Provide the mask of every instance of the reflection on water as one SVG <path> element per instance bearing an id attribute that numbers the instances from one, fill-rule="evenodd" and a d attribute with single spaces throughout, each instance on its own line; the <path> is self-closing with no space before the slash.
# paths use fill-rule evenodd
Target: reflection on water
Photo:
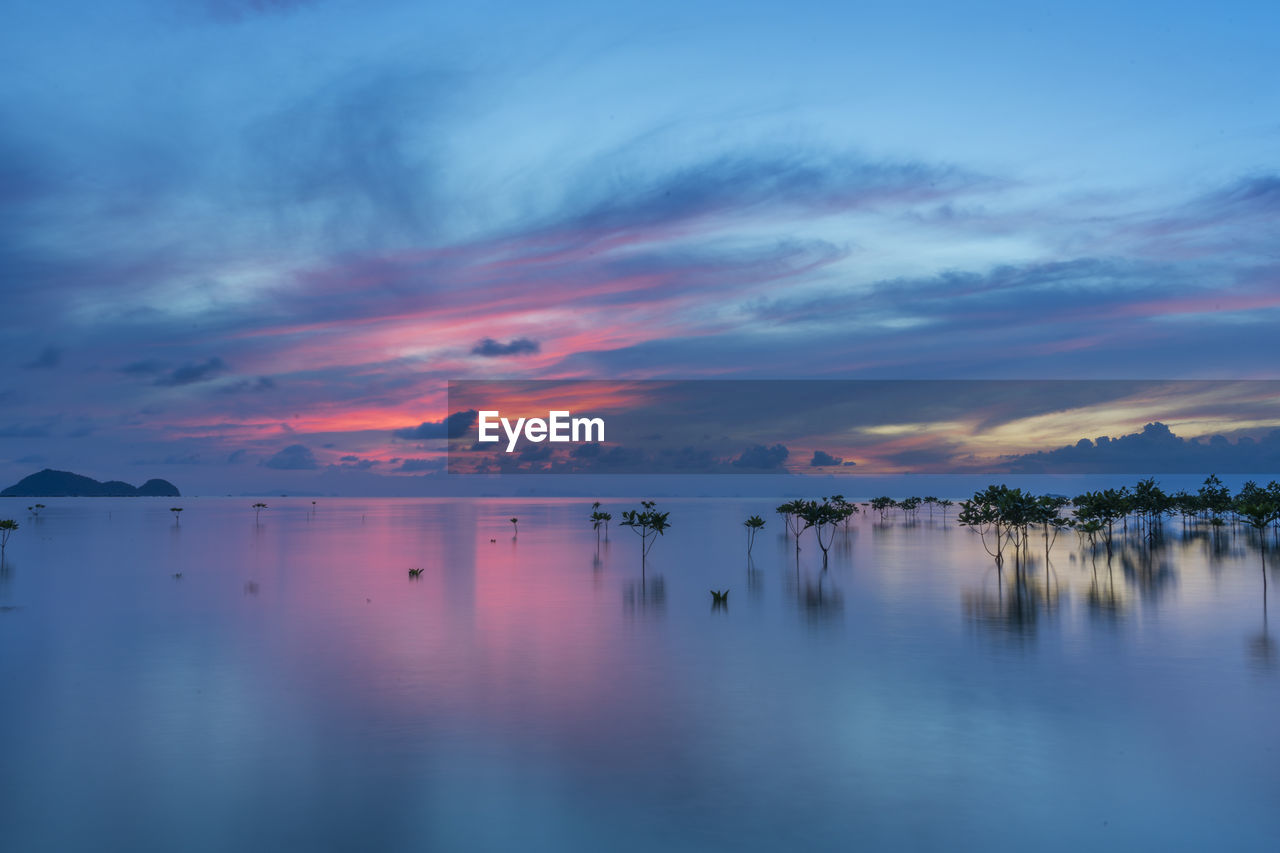
<path id="1" fill-rule="evenodd" d="M 247 500 L 185 499 L 180 526 L 162 502 L 134 499 L 53 501 L 12 540 L 0 573 L 0 821 L 7 850 L 348 849 L 545 850 L 1028 849 L 1179 849 L 1271 850 L 1280 832 L 1280 768 L 1274 724 L 1280 680 L 1267 603 L 1277 545 L 1235 528 L 1194 523 L 1117 531 L 1110 548 L 1068 535 L 996 567 L 975 534 L 923 513 L 907 523 L 865 514 L 837 533 L 826 565 L 812 540 L 788 538 L 769 501 L 665 501 L 672 525 L 641 572 L 638 540 L 610 542 L 589 524 L 590 500 L 275 500 L 257 514 Z M 743 552 L 742 521 L 755 513 L 769 520 L 750 557 Z"/>

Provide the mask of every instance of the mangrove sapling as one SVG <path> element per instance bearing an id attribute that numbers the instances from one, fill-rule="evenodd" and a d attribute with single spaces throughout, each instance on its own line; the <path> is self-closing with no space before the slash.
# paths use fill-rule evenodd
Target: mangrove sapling
<path id="1" fill-rule="evenodd" d="M 3 559 L 4 554 L 8 542 L 12 534 L 19 529 L 19 525 L 15 520 L 9 519 L 0 520 L 0 559 Z"/>
<path id="2" fill-rule="evenodd" d="M 942 520 L 945 525 L 946 522 L 946 516 L 948 508 L 952 506 L 954 502 L 948 499 L 943 499 L 936 501 L 941 508 L 942 516 Z"/>
<path id="3" fill-rule="evenodd" d="M 977 530 L 987 551 L 995 560 L 998 569 L 1003 566 L 1005 547 L 1012 545 L 1016 561 L 1015 568 L 1020 571 L 1020 558 L 1026 546 L 1028 526 L 1034 521 L 1036 499 L 1028 493 L 1002 485 L 998 486 L 992 485 L 983 491 L 975 493 L 971 500 L 960 502 L 961 512 L 958 518 L 958 524 Z"/>
<path id="4" fill-rule="evenodd" d="M 175 522 L 175 527 L 180 527 L 180 515 L 183 511 L 183 507 L 170 507 L 169 510 L 173 515 Z"/>
<path id="5" fill-rule="evenodd" d="M 1108 489 L 1103 491 L 1087 492 L 1072 499 L 1074 520 L 1078 523 L 1097 522 L 1098 530 L 1105 544 L 1108 557 L 1112 556 L 1113 546 L 1114 524 L 1126 512 L 1127 490 Z"/>
<path id="6" fill-rule="evenodd" d="M 1197 492 L 1201 510 L 1211 518 L 1219 520 L 1232 509 L 1233 501 L 1230 491 L 1217 476 L 1211 474 Z"/>
<path id="7" fill-rule="evenodd" d="M 1172 508 L 1181 518 L 1182 522 L 1181 526 L 1184 536 L 1188 528 L 1189 520 L 1197 516 L 1200 510 L 1200 500 L 1198 496 L 1189 493 L 1184 490 L 1180 490 L 1171 496 Z"/>
<path id="8" fill-rule="evenodd" d="M 410 579 L 419 579 L 424 571 L 422 568 L 412 568 L 408 570 L 408 575 Z"/>
<path id="9" fill-rule="evenodd" d="M 829 550 L 835 537 L 835 530 L 848 516 L 827 498 L 823 497 L 821 501 L 802 501 L 800 516 L 805 522 L 805 529 L 814 528 L 816 537 L 823 554 L 823 570 L 827 568 Z"/>
<path id="10" fill-rule="evenodd" d="M 1259 546 L 1265 579 L 1265 561 L 1267 544 L 1265 540 L 1266 528 L 1280 520 L 1280 495 L 1274 496 L 1270 488 L 1266 490 L 1259 489 L 1250 481 L 1236 498 L 1233 507 L 1233 513 L 1258 532 Z"/>
<path id="11" fill-rule="evenodd" d="M 1154 478 L 1147 478 L 1137 484 L 1131 496 L 1131 508 L 1136 512 L 1140 530 L 1145 533 L 1148 544 L 1152 543 L 1159 533 L 1163 516 L 1173 509 L 1173 501 L 1157 484 Z"/>
<path id="12" fill-rule="evenodd" d="M 255 509 L 255 524 L 260 523 L 260 515 L 261 511 L 267 509 L 268 505 L 262 502 L 253 504 L 251 508 Z"/>
<path id="13" fill-rule="evenodd" d="M 1070 502 L 1065 497 L 1046 495 L 1036 499 L 1034 510 L 1034 520 L 1042 526 L 1045 551 L 1046 566 L 1048 563 L 1051 549 L 1061 531 L 1072 526 L 1072 520 L 1061 516 L 1061 510 Z"/>
<path id="14" fill-rule="evenodd" d="M 833 506 L 842 517 L 842 525 L 847 534 L 849 521 L 860 509 L 857 505 L 846 500 L 843 495 L 836 494 L 831 497 L 831 502 Z"/>
<path id="15" fill-rule="evenodd" d="M 659 536 L 662 536 L 669 527 L 669 512 L 656 512 L 654 501 L 642 501 L 642 510 L 624 510 L 621 526 L 629 527 L 641 537 L 642 555 L 642 583 L 648 553 Z"/>
<path id="16" fill-rule="evenodd" d="M 710 591 L 712 598 L 712 603 L 713 609 L 721 609 L 727 607 L 727 601 L 729 589 L 719 591 L 712 589 Z"/>
<path id="17" fill-rule="evenodd" d="M 760 515 L 753 515 L 743 523 L 747 531 L 747 553 L 750 558 L 756 533 L 765 527 L 765 521 Z"/>
<path id="18" fill-rule="evenodd" d="M 1045 593 L 1047 602 L 1050 595 L 1050 576 L 1051 566 L 1050 555 L 1051 549 L 1061 531 L 1074 525 L 1072 520 L 1062 516 L 1061 511 L 1069 501 L 1065 497 L 1049 495 L 1037 497 L 1033 508 L 1033 519 L 1041 525 L 1043 533 L 1045 564 Z"/>
<path id="19" fill-rule="evenodd" d="M 887 513 L 895 507 L 897 503 L 893 498 L 886 496 L 873 498 L 870 502 L 871 508 L 879 513 L 881 522 L 886 521 Z"/>
<path id="20" fill-rule="evenodd" d="M 796 550 L 799 551 L 799 536 L 805 528 L 800 514 L 805 502 L 797 499 L 785 503 L 777 507 L 775 511 L 783 516 L 787 532 L 794 538 Z"/>
<path id="21" fill-rule="evenodd" d="M 1096 548 L 1097 540 L 1097 535 L 1101 532 L 1102 528 L 1101 522 L 1095 519 L 1091 519 L 1086 521 L 1074 521 L 1073 523 L 1078 535 L 1083 539 L 1088 541 L 1091 553 Z"/>
<path id="22" fill-rule="evenodd" d="M 508 520 L 513 524 L 513 531 L 514 529 L 513 538 L 518 536 L 518 517 L 512 517 Z"/>
<path id="23" fill-rule="evenodd" d="M 589 520 L 592 522 L 593 528 L 597 533 L 597 546 L 599 549 L 600 541 L 600 535 L 602 528 L 605 535 L 605 541 L 608 541 L 608 524 L 612 517 L 611 513 L 605 512 L 601 512 L 598 508 L 600 505 L 598 501 L 593 504 L 593 511 Z"/>
<path id="24" fill-rule="evenodd" d="M 994 505 L 989 501 L 983 499 L 983 493 L 975 493 L 973 499 L 960 502 L 961 509 L 958 518 L 958 523 L 962 526 L 977 531 L 985 549 L 994 560 L 998 569 L 1003 566 L 1004 531 L 996 513 Z M 989 539 L 989 535 L 993 537 L 993 541 Z"/>

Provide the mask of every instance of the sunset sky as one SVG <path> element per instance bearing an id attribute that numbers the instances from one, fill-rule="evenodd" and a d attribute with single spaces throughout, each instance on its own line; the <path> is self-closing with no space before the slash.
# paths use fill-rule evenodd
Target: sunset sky
<path id="1" fill-rule="evenodd" d="M 433 475 L 444 443 L 419 427 L 447 417 L 446 382 L 457 379 L 844 378 L 1280 378 L 1280 51 L 1280 7 L 1272 3 L 1075 3 L 1034 10 L 1012 3 L 612 3 L 468 3 L 123 0 L 111 3 L 8 3 L 0 36 L 0 280 L 4 290 L 0 425 L 0 487 L 45 466 L 131 482 L 166 476 L 188 492 L 307 489 L 369 492 L 382 478 Z M 1205 420 L 1216 430 L 1246 415 L 1227 406 Z M 1142 429 L 1139 414 L 1081 432 Z"/>

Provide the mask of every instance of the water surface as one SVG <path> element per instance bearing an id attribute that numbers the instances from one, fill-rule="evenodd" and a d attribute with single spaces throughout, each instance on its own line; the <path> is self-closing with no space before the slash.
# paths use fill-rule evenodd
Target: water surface
<path id="1" fill-rule="evenodd" d="M 1058 540 L 1049 569 L 1037 559 L 1021 584 L 994 567 L 976 535 L 923 513 L 916 524 L 862 517 L 838 538 L 825 571 L 810 532 L 798 557 L 767 501 L 665 500 L 674 527 L 654 548 L 642 579 L 637 536 L 615 526 L 598 552 L 587 500 L 272 500 L 257 524 L 248 499 L 185 499 L 180 528 L 167 510 L 172 500 L 53 500 L 38 520 L 9 500 L 0 515 L 20 520 L 0 581 L 0 819 L 6 850 L 548 849 L 633 850 L 1278 849 L 1280 659 L 1265 621 L 1260 553 L 1243 532 L 1187 533 L 1175 519 L 1159 547 L 1089 556 L 1070 533 Z M 741 520 L 756 512 L 770 519 L 748 564 Z M 712 608 L 710 588 L 731 590 L 727 608 Z M 616 518 L 631 502 L 608 502 Z"/>

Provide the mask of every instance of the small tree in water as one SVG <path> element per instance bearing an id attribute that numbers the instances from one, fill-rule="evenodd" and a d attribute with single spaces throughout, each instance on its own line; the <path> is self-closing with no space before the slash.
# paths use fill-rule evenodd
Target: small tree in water
<path id="1" fill-rule="evenodd" d="M 0 559 L 2 559 L 10 537 L 19 527 L 18 523 L 11 519 L 0 520 Z"/>
<path id="2" fill-rule="evenodd" d="M 658 536 L 662 536 L 670 526 L 668 520 L 669 512 L 656 512 L 654 501 L 642 501 L 642 510 L 629 510 L 622 512 L 623 520 L 620 525 L 632 528 L 634 532 L 641 536 L 642 552 L 642 574 L 645 567 L 648 553 Z"/>
<path id="3" fill-rule="evenodd" d="M 513 524 L 514 536 L 518 536 L 518 517 L 512 517 L 508 520 Z"/>
<path id="4" fill-rule="evenodd" d="M 180 526 L 180 514 L 183 510 L 183 507 L 171 507 L 169 511 L 172 513 L 175 520 L 175 526 Z"/>
<path id="5" fill-rule="evenodd" d="M 756 533 L 764 528 L 765 524 L 765 520 L 759 515 L 753 515 L 744 522 L 744 525 L 747 530 L 747 547 L 748 557 L 751 554 Z"/>
<path id="6" fill-rule="evenodd" d="M 842 516 L 842 523 L 847 533 L 849 521 L 853 515 L 859 512 L 859 507 L 854 503 L 847 501 L 843 495 L 837 494 L 830 498 L 831 503 Z"/>
<path id="7" fill-rule="evenodd" d="M 260 519 L 260 512 L 263 510 L 268 508 L 267 504 L 260 502 L 252 506 L 255 510 L 255 524 L 259 523 Z"/>
<path id="8" fill-rule="evenodd" d="M 803 521 L 799 514 L 805 505 L 805 501 L 796 499 L 778 506 L 775 511 L 783 516 L 787 531 L 795 540 L 796 550 L 799 551 L 799 536 L 805 528 Z"/>
<path id="9" fill-rule="evenodd" d="M 592 522 L 593 528 L 597 533 L 597 545 L 599 548 L 601 530 L 603 529 L 606 541 L 608 538 L 608 525 L 612 518 L 611 513 L 603 512 L 598 509 L 600 505 L 598 501 L 593 504 L 593 511 L 589 520 Z"/>
<path id="10" fill-rule="evenodd" d="M 898 504 L 893 498 L 886 496 L 882 496 L 871 499 L 870 505 L 873 510 L 879 513 L 881 522 L 886 521 L 887 513 Z"/>
<path id="11" fill-rule="evenodd" d="M 799 514 L 805 524 L 805 529 L 814 528 L 816 537 L 823 554 L 823 569 L 827 566 L 828 554 L 835 536 L 836 528 L 848 519 L 856 507 L 843 501 L 833 502 L 824 496 L 821 501 L 803 501 Z"/>
<path id="12" fill-rule="evenodd" d="M 1266 547 L 1265 532 L 1268 526 L 1280 521 L 1280 486 L 1273 481 L 1265 490 L 1257 487 L 1253 482 L 1248 481 L 1234 500 L 1233 511 L 1244 521 L 1258 532 L 1259 544 L 1265 580 L 1265 567 Z"/>

